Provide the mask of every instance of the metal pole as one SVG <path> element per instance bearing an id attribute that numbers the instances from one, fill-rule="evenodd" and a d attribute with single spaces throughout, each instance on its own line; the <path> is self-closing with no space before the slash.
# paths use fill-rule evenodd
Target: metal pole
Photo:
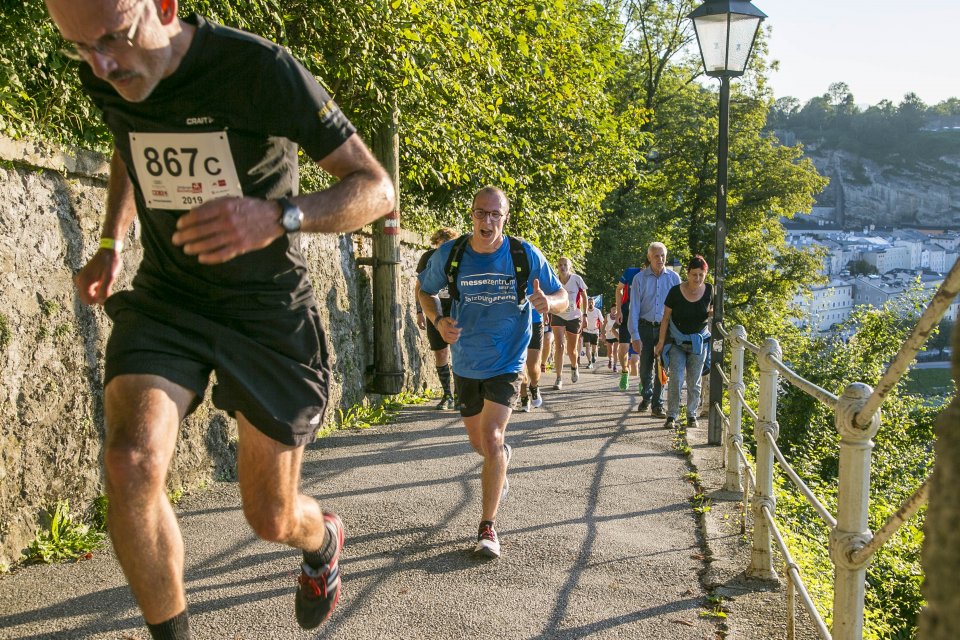
<path id="1" fill-rule="evenodd" d="M 708 444 L 719 445 L 722 441 L 722 421 L 717 407 L 722 407 L 723 393 L 723 382 L 720 374 L 724 360 L 724 342 L 717 327 L 724 320 L 724 289 L 727 188 L 728 156 L 729 102 L 730 81 L 729 77 L 721 77 L 719 113 L 718 160 L 716 199 L 716 228 L 714 264 L 714 323 L 712 333 L 712 363 L 710 379 L 710 395 L 709 400 L 710 412 L 708 422 Z"/>
<path id="2" fill-rule="evenodd" d="M 740 458 L 735 446 L 743 442 L 741 429 L 742 419 L 742 404 L 738 392 L 743 392 L 745 388 L 743 381 L 743 372 L 745 347 L 742 341 L 746 339 L 746 329 L 741 325 L 736 325 L 727 336 L 732 343 L 731 374 L 729 380 L 729 398 L 730 402 L 729 429 L 727 440 L 724 444 L 726 448 L 726 477 L 724 490 L 729 491 L 738 491 L 742 485 L 742 478 L 740 464 Z"/>
<path id="3" fill-rule="evenodd" d="M 856 422 L 856 417 L 871 396 L 873 389 L 866 384 L 853 383 L 846 388 L 837 405 L 835 416 L 836 427 L 841 436 L 839 458 L 837 524 L 830 534 L 831 557 L 835 565 L 835 578 L 832 635 L 835 640 L 859 640 L 862 636 L 864 617 L 865 583 L 866 568 L 871 558 L 855 560 L 853 555 L 869 542 L 872 536 L 868 526 L 868 515 L 873 437 L 879 428 L 880 414 L 876 412 L 866 427 L 862 429 Z"/>
<path id="4" fill-rule="evenodd" d="M 773 567 L 773 560 L 771 550 L 771 531 L 762 509 L 766 506 L 772 515 L 776 513 L 773 480 L 774 453 L 766 434 L 771 433 L 775 441 L 778 436 L 778 426 L 776 417 L 778 382 L 779 375 L 775 365 L 768 359 L 771 355 L 779 359 L 782 355 L 779 344 L 774 338 L 767 338 L 764 343 L 757 362 L 760 370 L 759 385 L 758 420 L 754 430 L 757 442 L 756 467 L 756 484 L 752 506 L 754 520 L 751 562 L 747 574 L 751 577 L 767 580 L 777 580 L 777 575 Z"/>

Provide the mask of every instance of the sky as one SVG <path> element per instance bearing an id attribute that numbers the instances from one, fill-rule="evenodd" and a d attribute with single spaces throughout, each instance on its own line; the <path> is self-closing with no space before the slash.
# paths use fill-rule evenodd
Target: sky
<path id="1" fill-rule="evenodd" d="M 770 75 L 775 97 L 794 96 L 803 103 L 826 92 L 832 82 L 846 82 L 858 105 L 873 105 L 886 98 L 898 105 L 906 93 L 915 92 L 928 106 L 960 95 L 960 0 L 753 0 L 753 4 L 769 16 L 763 23 L 769 34 L 770 60 L 780 60 L 780 70 Z"/>

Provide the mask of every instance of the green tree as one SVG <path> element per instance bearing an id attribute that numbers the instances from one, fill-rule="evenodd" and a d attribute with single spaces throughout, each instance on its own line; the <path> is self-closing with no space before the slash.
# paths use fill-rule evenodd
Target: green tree
<path id="1" fill-rule="evenodd" d="M 463 223 L 468 199 L 474 190 L 487 182 L 502 185 L 514 201 L 511 231 L 531 236 L 551 254 L 583 255 L 606 192 L 633 172 L 646 118 L 641 107 L 615 109 L 605 90 L 619 64 L 623 28 L 617 13 L 589 0 L 461 3 L 451 0 L 237 0 L 183 0 L 182 13 L 196 11 L 220 23 L 249 30 L 287 46 L 323 83 L 368 140 L 395 108 L 400 112 L 402 191 L 405 226 L 426 230 L 440 223 Z M 15 137 L 31 135 L 108 150 L 109 135 L 78 88 L 75 63 L 60 56 L 58 38 L 40 3 L 26 3 L 0 16 L 0 55 L 5 59 L 0 96 L 0 129 Z M 309 187 L 324 178 L 307 162 L 302 173 Z"/>
<path id="2" fill-rule="evenodd" d="M 684 18 L 692 3 L 663 1 L 642 3 L 647 9 L 656 4 L 658 20 L 636 20 L 636 37 L 627 43 L 622 74 L 612 91 L 621 104 L 640 102 L 655 109 L 648 128 L 654 138 L 639 168 L 640 178 L 623 184 L 608 197 L 604 219 L 597 233 L 587 264 L 587 283 L 611 288 L 624 267 L 641 265 L 650 240 L 665 241 L 671 255 L 683 261 L 695 253 L 713 260 L 715 235 L 718 116 L 718 98 L 715 89 L 691 80 L 699 74 L 699 58 L 669 46 L 658 52 L 654 44 L 689 42 L 689 21 Z M 805 286 L 818 280 L 816 255 L 787 246 L 780 218 L 811 209 L 814 195 L 826 184 L 798 147 L 785 147 L 763 131 L 772 99 L 766 86 L 765 46 L 761 40 L 747 76 L 734 83 L 731 100 L 728 196 L 728 270 L 726 284 L 728 324 L 743 323 L 752 332 L 769 335 L 788 318 L 791 299 Z"/>

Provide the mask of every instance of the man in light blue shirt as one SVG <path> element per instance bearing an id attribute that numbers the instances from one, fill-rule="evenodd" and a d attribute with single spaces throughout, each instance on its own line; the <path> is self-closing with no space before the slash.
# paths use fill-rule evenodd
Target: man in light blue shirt
<path id="1" fill-rule="evenodd" d="M 662 394 L 662 386 L 658 377 L 653 375 L 654 349 L 659 339 L 660 323 L 664 313 L 664 303 L 670 289 L 681 282 L 679 274 L 665 268 L 667 252 L 665 245 L 659 242 L 652 242 L 648 248 L 647 257 L 649 265 L 634 276 L 630 291 L 629 329 L 634 350 L 640 353 L 639 375 L 640 379 L 639 388 L 642 398 L 638 410 L 642 412 L 652 407 L 652 416 L 660 418 L 665 418 Z"/>
<path id="2" fill-rule="evenodd" d="M 507 491 L 506 471 L 512 449 L 504 443 L 504 434 L 519 392 L 519 378 L 524 366 L 531 335 L 531 315 L 534 308 L 543 315 L 564 311 L 568 304 L 567 294 L 541 252 L 525 241 L 520 241 L 529 266 L 530 293 L 518 301 L 517 265 L 514 261 L 509 239 L 502 233 L 509 216 L 509 202 L 502 190 L 495 187 L 484 187 L 475 195 L 471 211 L 474 229 L 459 259 L 455 285 L 450 287 L 453 302 L 449 316 L 443 314 L 438 292 L 448 285 L 447 263 L 457 240 L 442 244 L 431 257 L 425 270 L 419 274 L 420 290 L 418 295 L 424 314 L 452 347 L 455 377 L 459 391 L 459 408 L 472 446 L 484 459 L 481 475 L 482 515 L 475 552 L 493 558 L 500 557 L 500 544 L 494 525 L 501 498 Z"/>

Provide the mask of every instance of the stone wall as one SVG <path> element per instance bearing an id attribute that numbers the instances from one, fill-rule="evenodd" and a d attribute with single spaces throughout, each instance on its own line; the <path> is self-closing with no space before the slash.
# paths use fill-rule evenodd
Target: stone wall
<path id="1" fill-rule="evenodd" d="M 83 512 L 103 490 L 99 460 L 104 429 L 102 407 L 103 350 L 111 325 L 101 308 L 81 305 L 74 292 L 72 276 L 97 249 L 105 193 L 107 164 L 96 154 L 49 149 L 35 144 L 0 139 L 0 568 L 14 564 L 35 534 L 47 508 L 66 498 L 75 512 Z M 334 378 L 328 419 L 364 398 L 363 371 L 372 359 L 372 322 L 370 268 L 357 266 L 356 257 L 370 255 L 371 237 L 362 234 L 304 236 L 304 249 L 331 346 Z M 233 478 L 236 425 L 209 403 L 209 397 L 183 426 L 169 478 L 170 490 L 197 488 L 212 479 Z M 433 366 L 422 367 L 429 348 L 414 322 L 413 273 L 424 244 L 419 235 L 403 235 L 400 293 L 402 351 L 408 390 L 437 384 Z M 135 224 L 123 254 L 124 266 L 119 287 L 127 286 L 141 258 Z"/>

